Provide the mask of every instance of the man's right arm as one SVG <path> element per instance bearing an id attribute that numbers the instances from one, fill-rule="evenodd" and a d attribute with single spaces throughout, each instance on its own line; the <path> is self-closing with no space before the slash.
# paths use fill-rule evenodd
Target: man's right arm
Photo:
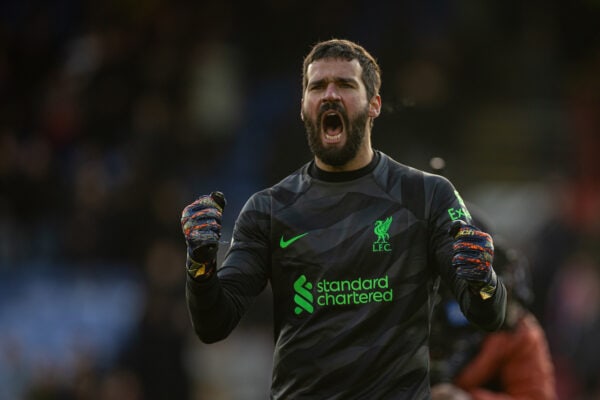
<path id="1" fill-rule="evenodd" d="M 268 240 L 269 215 L 268 210 L 260 210 L 260 205 L 267 204 L 260 201 L 259 196 L 253 196 L 245 205 L 235 225 L 231 246 L 226 255 L 221 268 L 215 273 L 205 277 L 194 277 L 194 274 L 187 273 L 186 292 L 186 297 L 190 318 L 196 334 L 204 343 L 212 343 L 226 338 L 237 325 L 247 309 L 266 286 L 268 279 L 267 270 L 270 258 Z"/>

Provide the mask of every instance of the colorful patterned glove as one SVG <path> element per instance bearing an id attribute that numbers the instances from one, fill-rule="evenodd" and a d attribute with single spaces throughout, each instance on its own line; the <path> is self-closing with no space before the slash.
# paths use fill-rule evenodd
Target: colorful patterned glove
<path id="1" fill-rule="evenodd" d="M 216 258 L 221 231 L 221 227 L 222 213 L 226 203 L 223 193 L 217 191 L 210 194 L 201 196 L 182 211 L 181 219 L 181 223 L 187 246 L 187 256 L 186 267 L 188 272 L 193 278 L 198 279 L 207 278 L 215 272 L 216 268 Z"/>
<path id="2" fill-rule="evenodd" d="M 480 230 L 474 226 L 466 224 L 464 221 L 459 220 L 454 223 L 450 229 L 450 234 L 454 239 L 452 264 L 456 271 L 457 276 L 466 280 L 472 290 L 480 295 L 483 300 L 490 298 L 495 292 L 497 284 L 497 277 L 492 266 L 494 251 L 493 241 L 490 235 Z"/>

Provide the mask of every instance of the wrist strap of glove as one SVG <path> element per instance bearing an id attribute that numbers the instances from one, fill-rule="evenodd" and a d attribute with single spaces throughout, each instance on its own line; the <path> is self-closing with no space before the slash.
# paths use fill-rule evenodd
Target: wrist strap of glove
<path id="1" fill-rule="evenodd" d="M 486 300 L 492 297 L 496 290 L 498 282 L 497 276 L 494 270 L 492 269 L 490 278 L 487 283 L 476 282 L 468 281 L 470 287 L 475 294 L 480 296 L 481 300 Z"/>
<path id="2" fill-rule="evenodd" d="M 191 258 L 188 253 L 186 263 L 186 268 L 188 273 L 194 280 L 199 281 L 207 279 L 215 273 L 216 269 L 216 260 L 214 259 L 204 262 L 197 262 Z"/>

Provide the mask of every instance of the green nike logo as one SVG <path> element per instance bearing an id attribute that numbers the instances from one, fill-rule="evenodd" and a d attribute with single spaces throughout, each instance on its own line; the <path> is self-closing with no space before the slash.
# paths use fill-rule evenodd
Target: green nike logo
<path id="1" fill-rule="evenodd" d="M 292 243 L 305 236 L 309 233 L 307 232 L 302 234 L 301 234 L 291 238 L 292 239 L 286 240 L 288 241 L 284 240 L 283 236 L 281 236 L 280 241 L 280 247 L 283 249 L 287 247 L 292 244 Z"/>

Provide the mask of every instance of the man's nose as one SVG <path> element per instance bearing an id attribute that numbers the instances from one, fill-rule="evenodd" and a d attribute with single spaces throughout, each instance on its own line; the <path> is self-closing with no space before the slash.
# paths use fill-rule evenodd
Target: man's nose
<path id="1" fill-rule="evenodd" d="M 333 83 L 329 83 L 326 88 L 323 98 L 324 101 L 336 101 L 340 99 L 340 95 L 339 95 L 337 86 Z"/>

